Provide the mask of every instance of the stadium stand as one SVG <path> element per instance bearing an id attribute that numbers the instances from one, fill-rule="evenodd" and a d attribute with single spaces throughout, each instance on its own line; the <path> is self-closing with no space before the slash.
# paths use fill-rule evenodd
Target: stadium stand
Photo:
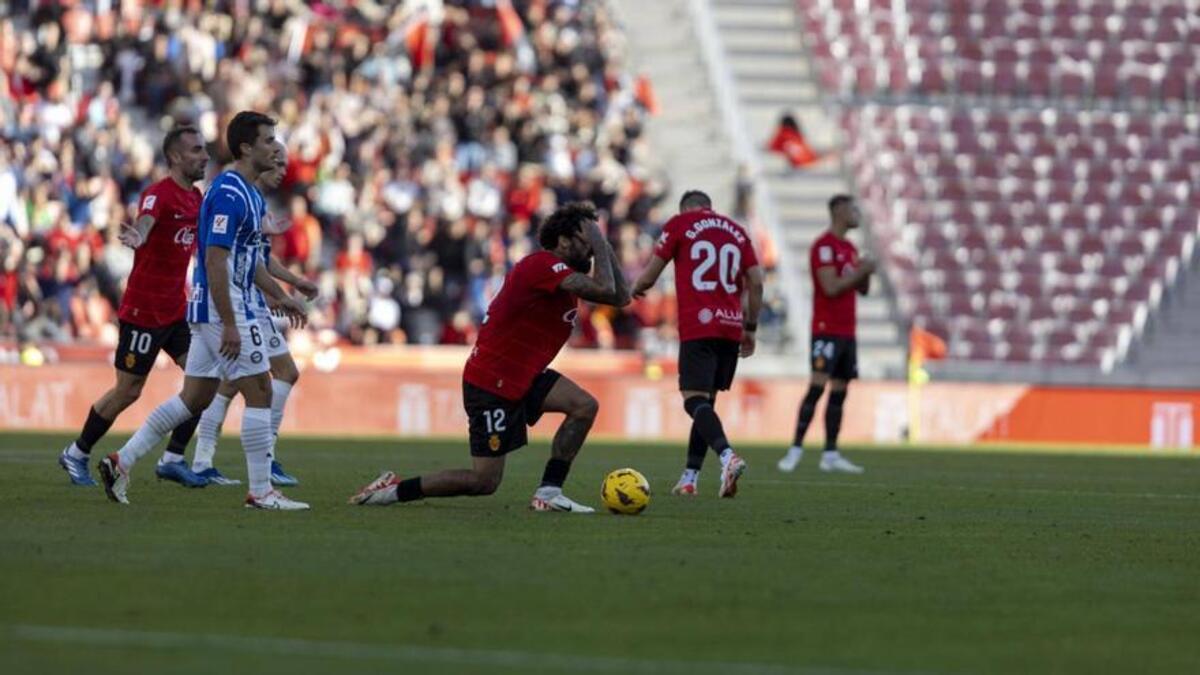
<path id="1" fill-rule="evenodd" d="M 285 263 L 319 281 L 328 304 L 316 309 L 311 331 L 322 341 L 468 344 L 507 266 L 536 246 L 532 236 L 542 215 L 568 199 L 592 199 L 609 215 L 609 233 L 632 277 L 644 266 L 658 228 L 673 209 L 660 203 L 670 187 L 655 171 L 643 127 L 654 92 L 624 70 L 623 39 L 604 3 L 494 2 L 409 3 L 304 4 L 265 0 L 245 3 L 113 3 L 29 3 L 28 10 L 0 18 L 0 272 L 0 336 L 22 340 L 115 340 L 114 310 L 133 256 L 116 242 L 117 223 L 129 220 L 138 191 L 161 174 L 154 144 L 172 120 L 198 123 L 217 162 L 228 160 L 218 134 L 234 111 L 250 107 L 275 113 L 291 153 L 288 175 L 273 210 L 294 223 L 276 242 L 275 251 Z M 675 333 L 668 287 L 627 311 L 584 314 L 578 346 L 629 347 L 670 343 Z"/>
<path id="2" fill-rule="evenodd" d="M 1197 3 L 991 0 L 876 2 L 849 0 L 801 0 L 806 44 L 828 92 L 842 104 L 842 124 L 848 139 L 846 164 L 866 202 L 897 305 L 906 319 L 947 337 L 953 360 L 1083 364 L 1110 371 L 1125 359 L 1164 297 L 1192 264 L 1200 228 L 1200 195 L 1193 186 L 1200 177 L 1200 120 L 1195 112 L 1200 74 Z"/>

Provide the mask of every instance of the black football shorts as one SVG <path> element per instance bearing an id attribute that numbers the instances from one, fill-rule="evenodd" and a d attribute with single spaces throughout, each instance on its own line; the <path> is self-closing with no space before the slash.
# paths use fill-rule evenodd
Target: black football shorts
<path id="1" fill-rule="evenodd" d="M 811 372 L 827 374 L 830 379 L 846 381 L 858 378 L 856 342 L 855 338 L 821 335 L 814 335 L 812 339 L 811 362 Z"/>
<path id="2" fill-rule="evenodd" d="M 501 456 L 525 446 L 528 442 L 527 428 L 537 423 L 542 415 L 545 400 L 555 383 L 561 378 L 561 374 L 548 368 L 535 378 L 529 390 L 522 399 L 515 401 L 506 399 L 464 381 L 463 386 L 464 407 L 469 421 L 469 442 L 471 455 L 481 457 Z"/>
<path id="3" fill-rule="evenodd" d="M 115 367 L 119 370 L 135 375 L 147 375 L 153 366 L 160 350 L 164 351 L 177 362 L 189 351 L 191 336 L 187 321 L 180 320 L 167 326 L 156 328 L 145 328 L 123 321 L 119 321 L 119 341 L 115 355 Z"/>
<path id="4" fill-rule="evenodd" d="M 740 351 L 740 343 L 731 340 L 712 338 L 688 340 L 681 343 L 679 358 L 679 385 L 681 391 L 697 391 L 712 392 L 728 390 L 731 386 L 736 372 Z"/>

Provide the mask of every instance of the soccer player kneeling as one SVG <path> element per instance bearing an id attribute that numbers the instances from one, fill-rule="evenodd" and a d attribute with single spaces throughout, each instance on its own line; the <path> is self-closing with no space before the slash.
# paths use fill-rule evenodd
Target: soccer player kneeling
<path id="1" fill-rule="evenodd" d="M 433 497 L 493 494 L 502 481 L 506 454 L 527 445 L 527 429 L 548 411 L 567 415 L 552 440 L 551 456 L 529 507 L 534 510 L 591 513 L 595 510 L 565 497 L 561 487 L 596 417 L 599 405 L 595 398 L 566 377 L 547 367 L 570 338 L 576 319 L 578 299 L 621 307 L 629 303 L 630 293 L 613 250 L 598 227 L 593 206 L 575 202 L 559 209 L 546 220 L 538 235 L 543 249 L 520 260 L 509 272 L 502 287 L 490 305 L 475 347 L 466 363 L 463 378 L 464 406 L 468 417 L 472 468 L 445 471 L 401 480 L 388 470 L 349 499 L 353 505 L 384 505 Z"/>

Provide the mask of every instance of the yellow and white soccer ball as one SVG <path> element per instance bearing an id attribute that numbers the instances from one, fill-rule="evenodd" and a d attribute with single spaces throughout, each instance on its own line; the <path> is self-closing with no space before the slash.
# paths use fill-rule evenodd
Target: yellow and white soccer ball
<path id="1" fill-rule="evenodd" d="M 604 506 L 613 514 L 636 515 L 642 512 L 649 504 L 651 495 L 650 486 L 646 478 L 637 470 L 630 468 L 624 468 L 613 471 L 606 476 L 602 484 L 601 497 Z"/>

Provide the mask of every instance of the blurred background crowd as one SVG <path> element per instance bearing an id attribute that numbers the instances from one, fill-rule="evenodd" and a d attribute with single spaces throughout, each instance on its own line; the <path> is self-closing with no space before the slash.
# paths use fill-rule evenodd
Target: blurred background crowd
<path id="1" fill-rule="evenodd" d="M 539 0 L 297 2 L 269 0 L 14 3 L 0 22 L 0 331 L 0 336 L 26 341 L 116 340 L 115 310 L 134 256 L 116 240 L 120 222 L 131 220 L 139 191 L 164 174 L 156 146 L 172 123 L 196 123 L 209 142 L 211 178 L 229 158 L 220 137 L 227 120 L 240 109 L 268 111 L 280 120 L 279 132 L 290 152 L 284 186 L 270 199 L 275 217 L 291 220 L 291 228 L 274 240 L 273 252 L 287 265 L 319 283 L 322 290 L 309 330 L 292 339 L 354 343 L 470 344 L 489 301 L 510 265 L 534 249 L 538 222 L 558 204 L 579 199 L 592 200 L 606 215 L 606 229 L 631 279 L 644 267 L 661 224 L 676 210 L 665 198 L 671 185 L 655 171 L 643 124 L 657 109 L 652 87 L 624 64 L 622 34 L 604 3 Z M 603 308 L 582 314 L 575 346 L 661 350 L 676 338 L 670 282 L 624 311 Z M 779 323 L 782 303 L 769 300 L 765 323 Z"/>

